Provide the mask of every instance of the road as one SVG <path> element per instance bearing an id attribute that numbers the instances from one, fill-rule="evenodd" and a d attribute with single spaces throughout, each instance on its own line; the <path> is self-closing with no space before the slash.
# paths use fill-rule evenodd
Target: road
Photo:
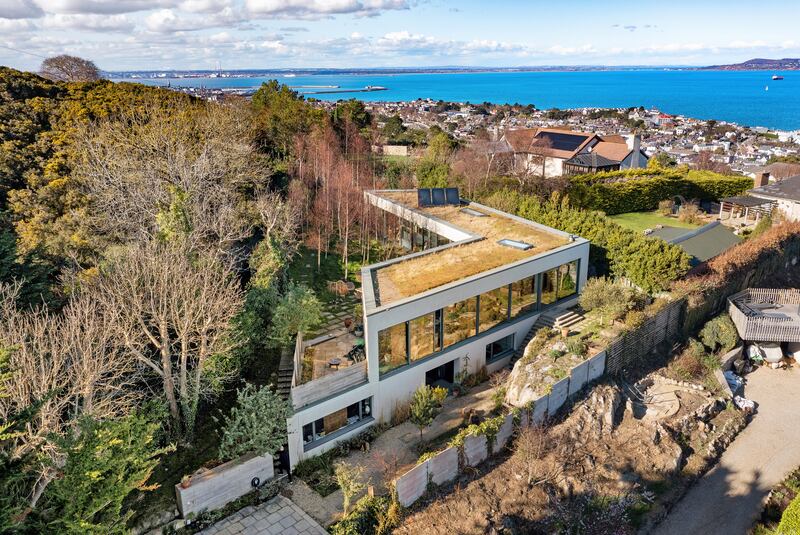
<path id="1" fill-rule="evenodd" d="M 798 413 L 798 394 L 800 390 L 800 366 L 790 370 L 775 370 L 761 368 L 749 375 L 744 395 L 757 403 L 757 412 L 750 423 L 722 455 L 719 463 L 699 480 L 673 509 L 665 520 L 652 533 L 656 535 L 723 535 L 746 534 L 760 513 L 763 501 L 773 487 L 800 464 L 800 420 Z"/>

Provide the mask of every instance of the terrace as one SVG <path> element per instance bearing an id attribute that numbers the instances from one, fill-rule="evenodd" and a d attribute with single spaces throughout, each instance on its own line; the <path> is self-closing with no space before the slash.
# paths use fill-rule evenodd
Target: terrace
<path id="1" fill-rule="evenodd" d="M 748 341 L 781 342 L 800 342 L 800 290 L 792 289 L 748 289 L 731 296 L 728 300 L 729 304 L 728 309 L 731 318 L 736 326 L 741 338 Z"/>
<path id="2" fill-rule="evenodd" d="M 529 221 L 474 203 L 463 201 L 458 204 L 418 206 L 417 190 L 368 191 L 367 198 L 370 203 L 402 220 L 412 222 L 418 229 L 437 233 L 446 239 L 447 244 L 434 247 L 371 267 L 375 306 L 387 305 L 447 284 L 458 281 L 553 250 L 569 243 L 569 236 Z M 512 242 L 520 242 L 531 247 L 520 248 Z"/>

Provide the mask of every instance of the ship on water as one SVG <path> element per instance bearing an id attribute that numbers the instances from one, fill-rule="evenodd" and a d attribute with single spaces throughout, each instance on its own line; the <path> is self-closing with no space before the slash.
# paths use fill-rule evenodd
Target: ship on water
<path id="1" fill-rule="evenodd" d="M 783 80 L 784 78 L 783 76 L 775 74 L 775 75 L 772 76 L 772 80 Z"/>

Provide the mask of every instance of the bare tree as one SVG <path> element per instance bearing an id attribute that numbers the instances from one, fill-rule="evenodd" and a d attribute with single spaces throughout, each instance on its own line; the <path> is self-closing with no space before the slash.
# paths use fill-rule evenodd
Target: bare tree
<path id="1" fill-rule="evenodd" d="M 302 215 L 303 208 L 301 204 L 302 200 L 296 194 L 285 200 L 277 192 L 266 192 L 256 196 L 255 207 L 264 238 L 281 244 L 284 250 L 290 254 L 295 250 L 299 243 L 298 237 Z"/>
<path id="2" fill-rule="evenodd" d="M 72 82 L 89 82 L 101 79 L 99 70 L 92 61 L 69 55 L 58 55 L 44 60 L 40 67 L 40 74 L 44 77 L 55 81 Z"/>
<path id="3" fill-rule="evenodd" d="M 133 108 L 114 118 L 96 123 L 85 129 L 80 146 L 83 152 L 76 174 L 82 182 L 95 207 L 95 223 L 103 235 L 110 236 L 111 242 L 126 243 L 132 240 L 171 237 L 175 234 L 187 236 L 193 249 L 212 249 L 225 254 L 236 252 L 236 245 L 252 233 L 252 222 L 247 216 L 245 191 L 254 187 L 263 187 L 269 176 L 248 137 L 247 122 L 240 117 L 246 109 L 192 102 L 179 95 L 165 102 L 163 98 L 141 109 Z"/>
<path id="4" fill-rule="evenodd" d="M 524 175 L 526 179 L 532 175 L 537 168 L 541 169 L 540 175 L 542 179 L 546 179 L 546 168 L 549 157 L 552 151 L 552 141 L 548 138 L 538 138 L 534 137 L 529 148 L 530 157 L 526 160 L 526 164 L 524 170 Z"/>
<path id="5" fill-rule="evenodd" d="M 186 244 L 154 242 L 131 245 L 112 257 L 97 281 L 98 294 L 104 301 L 109 315 L 113 312 L 112 325 L 114 334 L 131 354 L 160 380 L 176 434 L 188 436 L 192 433 L 199 400 L 230 376 L 231 369 L 225 367 L 225 358 L 234 345 L 230 332 L 230 320 L 242 306 L 242 294 L 232 268 L 217 257 L 193 252 Z"/>
<path id="6" fill-rule="evenodd" d="M 17 409 L 41 403 L 34 419 L 14 441 L 11 455 L 18 457 L 34 451 L 41 454 L 38 477 L 30 496 L 31 507 L 35 505 L 45 488 L 56 475 L 57 468 L 63 462 L 53 437 L 63 436 L 72 428 L 80 417 L 86 415 L 101 419 L 127 414 L 137 406 L 142 392 L 133 387 L 138 381 L 137 368 L 117 339 L 112 328 L 113 319 L 91 291 L 82 290 L 70 300 L 59 315 L 44 309 L 22 311 L 15 306 L 19 285 L 0 285 L 0 345 L 11 350 L 9 365 L 12 371 L 2 387 L 7 396 L 0 399 L 0 419 L 7 420 Z"/>
<path id="7" fill-rule="evenodd" d="M 512 459 L 516 472 L 524 476 L 529 487 L 554 480 L 561 472 L 559 463 L 551 463 L 547 468 L 544 459 L 550 448 L 550 441 L 546 431 L 543 427 L 534 426 L 523 428 L 515 439 Z"/>
<path id="8" fill-rule="evenodd" d="M 714 154 L 710 151 L 700 151 L 694 160 L 693 165 L 696 169 L 710 171 L 722 174 L 731 174 L 731 169 L 729 165 L 723 162 L 718 161 L 714 158 Z"/>

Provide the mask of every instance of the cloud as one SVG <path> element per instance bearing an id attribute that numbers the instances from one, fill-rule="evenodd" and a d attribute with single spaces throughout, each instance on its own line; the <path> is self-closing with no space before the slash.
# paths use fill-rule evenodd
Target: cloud
<path id="1" fill-rule="evenodd" d="M 630 32 L 633 32 L 637 30 L 637 26 L 633 25 L 626 25 L 622 28 Z"/>
<path id="2" fill-rule="evenodd" d="M 280 28 L 280 31 L 287 32 L 307 32 L 310 30 L 306 27 L 296 26 L 292 27 L 284 27 Z"/>
<path id="3" fill-rule="evenodd" d="M 44 20 L 43 27 L 48 29 L 63 30 L 80 30 L 98 32 L 124 32 L 133 30 L 134 26 L 133 22 L 124 15 L 75 14 L 77 15 L 56 14 L 54 15 L 48 15 Z"/>
<path id="4" fill-rule="evenodd" d="M 264 15 L 287 18 L 312 19 L 344 14 L 352 14 L 360 16 L 374 16 L 388 10 L 404 10 L 410 7 L 407 0 L 245 0 L 245 6 L 252 15 Z"/>
<path id="5" fill-rule="evenodd" d="M 39 0 L 48 12 L 56 13 L 77 14 L 116 14 L 129 13 L 169 7 L 174 7 L 179 4 L 179 0 Z"/>
<path id="6" fill-rule="evenodd" d="M 201 16 L 192 16 L 173 9 L 162 9 L 151 12 L 145 19 L 145 28 L 151 32 L 160 33 L 168 33 L 194 31 L 220 27 L 234 27 L 246 20 L 242 13 L 231 7 L 225 7 L 221 11 Z"/>
<path id="7" fill-rule="evenodd" d="M 31 0 L 3 0 L 0 3 L 0 19 L 15 19 L 38 18 L 44 16 L 44 11 Z"/>
<path id="8" fill-rule="evenodd" d="M 31 19 L 18 19 L 0 18 L 0 30 L 4 35 L 30 31 L 37 29 L 38 27 Z"/>

